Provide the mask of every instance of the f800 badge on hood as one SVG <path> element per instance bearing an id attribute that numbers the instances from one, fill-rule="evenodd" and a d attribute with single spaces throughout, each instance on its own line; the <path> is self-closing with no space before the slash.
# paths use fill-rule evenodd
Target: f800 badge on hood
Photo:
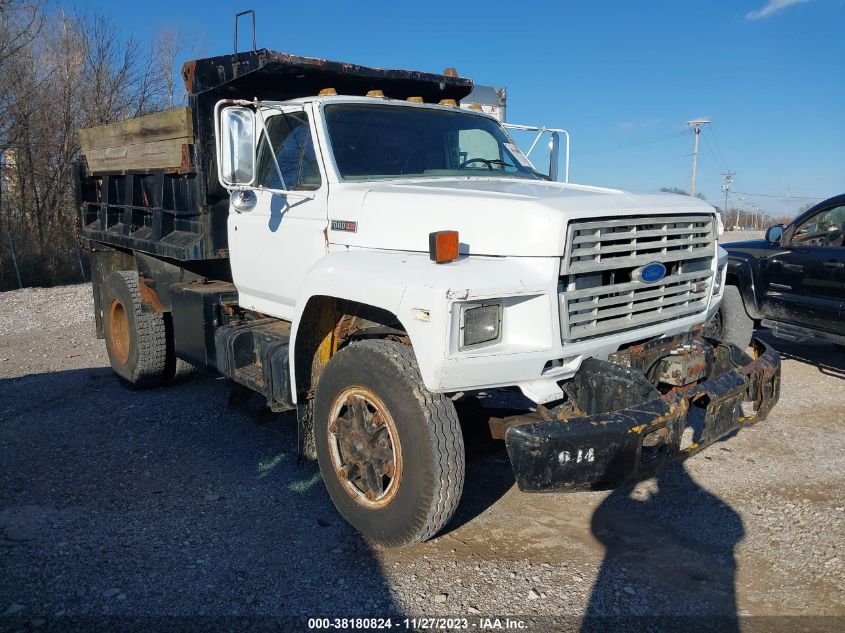
<path id="1" fill-rule="evenodd" d="M 666 267 L 661 263 L 657 262 L 653 262 L 637 268 L 631 273 L 632 279 L 647 283 L 656 283 L 662 280 L 666 275 Z"/>

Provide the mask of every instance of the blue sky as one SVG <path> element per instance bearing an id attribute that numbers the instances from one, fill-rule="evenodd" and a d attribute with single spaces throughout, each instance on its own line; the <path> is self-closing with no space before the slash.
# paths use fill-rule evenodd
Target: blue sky
<path id="1" fill-rule="evenodd" d="M 160 27 L 179 27 L 196 33 L 209 56 L 232 51 L 232 14 L 247 7 L 256 9 L 258 46 L 299 54 L 380 66 L 440 71 L 449 65 L 478 82 L 509 88 L 508 119 L 512 122 L 565 127 L 572 133 L 572 181 L 648 192 L 667 185 L 689 189 L 692 138 L 684 121 L 701 116 L 713 120 L 703 131 L 697 188 L 713 201 L 721 201 L 721 171 L 735 170 L 734 189 L 772 213 L 784 213 L 787 187 L 791 193 L 788 209 L 794 213 L 802 203 L 845 191 L 845 50 L 842 45 L 845 10 L 844 0 L 767 0 L 538 2 L 456 1 L 311 0 L 306 2 L 233 2 L 149 0 L 117 3 L 76 0 L 66 6 L 96 7 L 115 17 L 125 30 L 144 40 Z"/>

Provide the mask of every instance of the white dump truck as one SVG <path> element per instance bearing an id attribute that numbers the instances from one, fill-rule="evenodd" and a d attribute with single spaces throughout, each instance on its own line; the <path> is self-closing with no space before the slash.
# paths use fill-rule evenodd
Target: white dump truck
<path id="1" fill-rule="evenodd" d="M 458 107 L 473 83 L 454 74 L 378 69 L 260 50 L 187 62 L 183 70 L 190 106 L 80 132 L 84 157 L 75 166 L 81 232 L 90 243 L 97 330 L 117 376 L 130 387 L 154 387 L 175 378 L 189 366 L 205 366 L 264 396 L 273 411 L 296 410 L 300 456 L 318 459 L 323 479 L 340 514 L 368 538 L 391 547 L 429 539 L 446 525 L 458 505 L 464 481 L 464 441 L 454 401 L 499 389 L 519 390 L 530 402 L 524 411 L 489 420 L 492 435 L 505 441 L 517 484 L 524 491 L 597 489 L 648 475 L 667 462 L 685 458 L 725 435 L 764 418 L 779 396 L 780 360 L 759 340 L 746 351 L 716 340 L 706 325 L 718 311 L 727 262 L 718 256 L 715 209 L 696 199 L 670 195 L 639 196 L 612 189 L 557 182 L 534 167 L 495 116 Z"/>

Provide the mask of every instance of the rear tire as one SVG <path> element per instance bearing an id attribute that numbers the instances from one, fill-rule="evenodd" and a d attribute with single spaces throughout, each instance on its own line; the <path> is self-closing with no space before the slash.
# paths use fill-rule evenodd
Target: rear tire
<path id="1" fill-rule="evenodd" d="M 429 392 L 424 386 L 412 348 L 397 342 L 380 340 L 367 340 L 353 343 L 333 356 L 319 380 L 314 401 L 314 436 L 320 469 L 328 491 L 339 513 L 357 530 L 376 543 L 389 547 L 404 546 L 430 539 L 449 522 L 458 504 L 464 483 L 465 463 L 463 438 L 453 403 L 445 396 Z"/>
<path id="2" fill-rule="evenodd" d="M 137 271 L 118 271 L 112 273 L 108 280 L 104 304 L 105 338 L 106 346 L 112 369 L 125 384 L 132 388 L 146 388 L 160 385 L 165 376 L 167 363 L 166 329 L 163 316 L 143 309 L 140 300 L 140 291 Z"/>
<path id="3" fill-rule="evenodd" d="M 745 309 L 743 300 L 738 287 L 729 285 L 724 287 L 724 294 L 719 308 L 721 323 L 719 337 L 724 341 L 735 345 L 743 350 L 751 344 L 754 328 L 754 321 L 748 315 Z"/>

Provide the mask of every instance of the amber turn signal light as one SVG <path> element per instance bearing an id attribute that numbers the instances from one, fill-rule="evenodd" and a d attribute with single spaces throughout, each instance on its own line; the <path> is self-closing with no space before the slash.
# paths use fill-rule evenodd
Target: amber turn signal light
<path id="1" fill-rule="evenodd" d="M 459 256 L 459 236 L 457 231 L 451 230 L 446 230 L 442 231 L 429 233 L 429 251 L 431 260 L 439 264 L 451 262 L 457 260 Z"/>

